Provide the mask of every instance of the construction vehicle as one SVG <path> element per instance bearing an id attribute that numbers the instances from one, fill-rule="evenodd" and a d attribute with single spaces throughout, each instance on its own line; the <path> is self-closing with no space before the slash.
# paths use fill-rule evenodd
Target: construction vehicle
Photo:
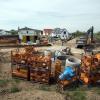
<path id="1" fill-rule="evenodd" d="M 89 29 L 88 30 L 86 33 L 83 34 L 85 35 L 76 40 L 76 46 L 77 48 L 81 48 L 85 47 L 90 46 L 94 43 L 94 38 L 93 33 L 94 27 L 93 26 Z"/>

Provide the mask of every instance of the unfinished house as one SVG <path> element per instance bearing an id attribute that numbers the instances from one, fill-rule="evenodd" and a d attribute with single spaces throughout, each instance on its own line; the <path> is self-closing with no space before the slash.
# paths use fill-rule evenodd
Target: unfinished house
<path id="1" fill-rule="evenodd" d="M 42 34 L 42 31 L 41 30 L 33 29 L 26 27 L 24 28 L 18 29 L 18 33 L 20 41 L 23 45 L 23 43 L 28 44 L 26 43 L 31 44 L 39 42 L 41 34 Z"/>

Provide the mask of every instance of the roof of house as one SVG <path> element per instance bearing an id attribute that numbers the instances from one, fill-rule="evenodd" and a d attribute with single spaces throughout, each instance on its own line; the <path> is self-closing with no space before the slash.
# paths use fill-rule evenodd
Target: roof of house
<path id="1" fill-rule="evenodd" d="M 44 29 L 43 31 L 46 33 L 52 33 L 53 29 Z"/>
<path id="2" fill-rule="evenodd" d="M 0 39 L 1 37 L 10 38 L 18 38 L 20 36 L 18 35 L 0 35 Z"/>
<path id="3" fill-rule="evenodd" d="M 23 30 L 31 30 L 38 31 L 38 32 L 43 30 L 31 29 L 33 28 L 23 27 L 25 28 L 18 29 L 18 31 Z"/>
<path id="4" fill-rule="evenodd" d="M 55 28 L 53 32 L 57 34 L 60 34 L 65 31 L 68 33 L 67 29 L 65 28 L 61 29 L 59 28 Z"/>
<path id="5" fill-rule="evenodd" d="M 0 32 L 5 32 L 10 33 L 10 31 L 5 31 L 7 30 L 0 29 Z"/>
<path id="6" fill-rule="evenodd" d="M 0 31 L 4 31 L 6 30 L 0 29 Z"/>

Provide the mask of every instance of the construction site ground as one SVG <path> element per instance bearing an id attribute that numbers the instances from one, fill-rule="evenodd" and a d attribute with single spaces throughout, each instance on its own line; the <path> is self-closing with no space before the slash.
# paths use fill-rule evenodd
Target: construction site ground
<path id="1" fill-rule="evenodd" d="M 0 49 L 0 100 L 100 100 L 100 88 L 96 86 L 97 87 L 91 87 L 89 88 L 85 86 L 78 87 L 74 89 L 69 89 L 63 92 L 64 93 L 59 93 L 57 90 L 57 84 L 51 85 L 42 84 L 36 83 L 32 83 L 25 80 L 16 79 L 12 78 L 11 71 L 11 50 L 17 49 L 15 48 L 7 48 L 5 47 Z M 53 51 L 56 50 L 60 50 L 67 47 L 68 45 L 71 49 L 71 53 L 72 51 L 73 55 L 79 58 L 81 58 L 81 54 L 85 52 L 84 51 L 83 49 L 79 49 L 75 48 L 75 43 L 76 39 L 72 39 L 74 40 L 69 41 L 66 43 L 64 43 L 64 46 L 61 46 L 61 42 L 59 41 L 55 42 L 53 46 L 47 47 L 39 47 L 36 49 L 43 51 L 46 49 Z M 97 47 L 96 50 L 99 50 L 100 48 L 100 47 Z M 77 96 L 81 97 L 77 99 Z M 85 97 L 87 98 L 84 98 Z"/>

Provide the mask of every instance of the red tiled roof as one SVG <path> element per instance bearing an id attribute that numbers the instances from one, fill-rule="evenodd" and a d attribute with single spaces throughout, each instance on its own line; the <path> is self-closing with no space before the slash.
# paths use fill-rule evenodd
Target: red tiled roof
<path id="1" fill-rule="evenodd" d="M 44 29 L 44 31 L 43 29 L 44 33 L 50 33 L 48 34 L 52 33 L 53 29 Z"/>

